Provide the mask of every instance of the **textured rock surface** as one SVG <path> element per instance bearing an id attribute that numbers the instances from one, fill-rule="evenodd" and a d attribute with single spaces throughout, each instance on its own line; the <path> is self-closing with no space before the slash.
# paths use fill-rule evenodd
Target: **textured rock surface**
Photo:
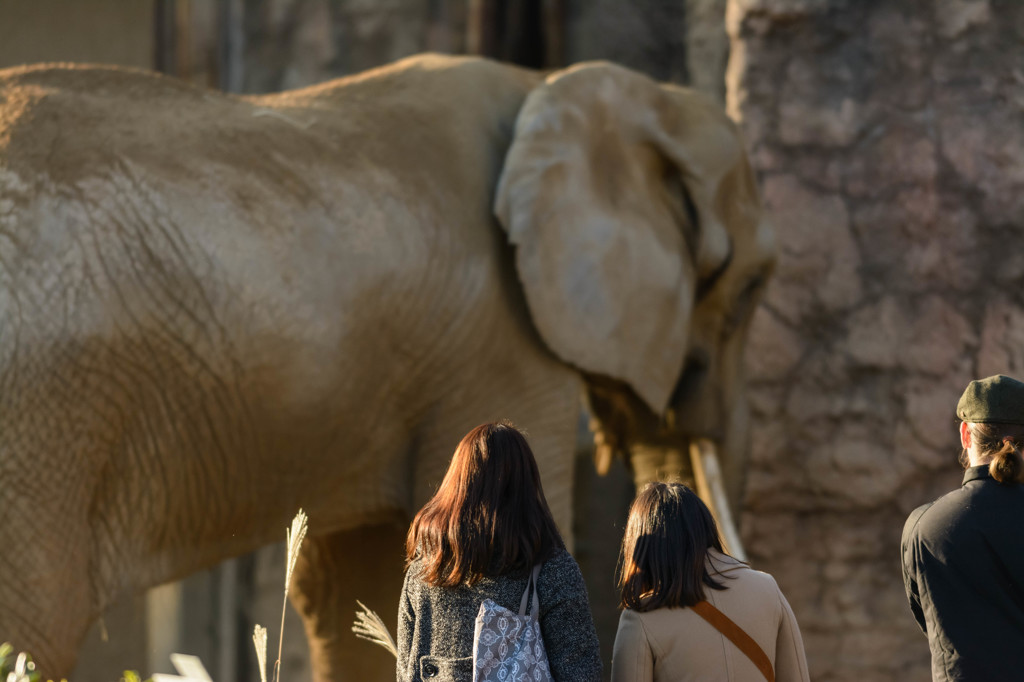
<path id="1" fill-rule="evenodd" d="M 733 42 L 727 93 L 732 114 L 742 121 L 781 249 L 777 272 L 753 326 L 749 358 L 756 429 L 743 530 L 754 564 L 776 575 L 801 621 L 813 680 L 929 680 L 927 644 L 906 607 L 899 565 L 898 538 L 909 510 L 960 484 L 954 405 L 969 379 L 994 373 L 1024 374 L 1024 141 L 1024 4 L 1011 0 L 730 0 L 727 25 Z"/>

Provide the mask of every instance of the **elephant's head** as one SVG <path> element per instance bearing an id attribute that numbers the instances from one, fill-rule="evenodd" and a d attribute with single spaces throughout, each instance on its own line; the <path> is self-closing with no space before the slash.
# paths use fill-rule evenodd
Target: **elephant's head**
<path id="1" fill-rule="evenodd" d="M 638 482 L 658 476 L 688 474 L 689 458 L 676 456 L 696 437 L 714 440 L 723 454 L 725 483 L 734 506 L 739 500 L 748 447 L 742 359 L 749 320 L 774 262 L 774 233 L 762 219 L 756 185 L 737 129 L 714 102 L 688 89 L 658 84 L 635 72 L 606 63 L 589 63 L 555 73 L 529 95 L 521 109 L 497 193 L 496 212 L 516 250 L 516 265 L 530 313 L 543 340 L 556 355 L 583 371 L 595 423 L 599 468 L 615 450 L 630 453 Z"/>

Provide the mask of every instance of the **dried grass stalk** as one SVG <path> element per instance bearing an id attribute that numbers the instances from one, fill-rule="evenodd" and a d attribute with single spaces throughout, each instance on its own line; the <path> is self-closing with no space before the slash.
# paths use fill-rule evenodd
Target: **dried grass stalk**
<path id="1" fill-rule="evenodd" d="M 285 580 L 285 595 L 287 595 L 293 572 L 298 558 L 299 550 L 307 531 L 307 516 L 301 508 L 292 522 L 290 530 L 286 528 L 287 548 L 287 568 Z"/>
<path id="2" fill-rule="evenodd" d="M 361 602 L 357 600 L 357 604 L 362 608 L 362 612 L 356 611 L 357 619 L 352 630 L 356 636 L 384 647 L 397 658 L 397 647 L 390 633 L 380 617 Z"/>
<path id="3" fill-rule="evenodd" d="M 254 629 L 253 640 L 257 656 L 261 682 L 267 682 L 266 671 L 267 639 L 267 629 L 257 624 Z"/>
<path id="4" fill-rule="evenodd" d="M 292 576 L 298 557 L 300 548 L 307 531 L 307 516 L 301 508 L 293 519 L 290 530 L 286 528 L 286 543 L 287 549 L 285 587 L 280 630 L 278 655 L 275 664 L 275 682 L 280 682 L 280 669 L 283 646 L 283 636 L 285 616 L 287 609 L 287 602 L 288 592 Z"/>

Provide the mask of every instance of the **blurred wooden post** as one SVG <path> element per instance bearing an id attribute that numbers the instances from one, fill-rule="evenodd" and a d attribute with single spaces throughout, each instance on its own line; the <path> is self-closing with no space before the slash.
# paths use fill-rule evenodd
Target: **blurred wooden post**
<path id="1" fill-rule="evenodd" d="M 182 587 L 181 581 L 152 588 L 146 594 L 148 671 L 167 670 L 170 654 L 179 651 L 181 647 L 184 622 Z"/>
<path id="2" fill-rule="evenodd" d="M 545 67 L 552 68 L 564 66 L 565 55 L 564 22 L 564 0 L 543 0 L 543 34 L 545 38 Z"/>
<path id="3" fill-rule="evenodd" d="M 450 53 L 454 51 L 451 9 L 449 5 L 449 0 L 429 0 L 428 20 L 425 41 L 426 50 L 444 53 Z"/>
<path id="4" fill-rule="evenodd" d="M 175 3 L 174 13 L 174 42 L 175 74 L 182 78 L 187 79 L 191 77 L 193 67 L 191 60 L 190 30 L 192 17 L 192 0 L 181 0 Z"/>
<path id="5" fill-rule="evenodd" d="M 245 45 L 244 22 L 244 6 L 241 0 L 220 0 L 218 7 L 218 44 L 219 88 L 226 92 L 242 92 L 244 87 L 244 53 Z"/>
<path id="6" fill-rule="evenodd" d="M 469 0 L 467 23 L 466 52 L 470 54 L 494 57 L 495 5 L 497 0 Z"/>
<path id="7" fill-rule="evenodd" d="M 177 73 L 177 25 L 176 0 L 155 0 L 153 11 L 153 33 L 154 37 L 153 50 L 153 69 L 162 73 L 173 75 Z"/>
<path id="8" fill-rule="evenodd" d="M 216 569 L 217 579 L 217 590 L 219 599 L 218 612 L 218 639 L 220 644 L 219 659 L 217 663 L 218 679 L 226 681 L 239 679 L 238 647 L 240 642 L 244 646 L 248 641 L 247 633 L 241 633 L 238 626 L 240 605 L 238 591 L 239 572 L 237 559 L 231 559 L 224 562 Z"/>
<path id="9" fill-rule="evenodd" d="M 563 21 L 564 0 L 469 0 L 467 20 L 466 52 L 536 68 L 561 67 L 564 56 Z"/>

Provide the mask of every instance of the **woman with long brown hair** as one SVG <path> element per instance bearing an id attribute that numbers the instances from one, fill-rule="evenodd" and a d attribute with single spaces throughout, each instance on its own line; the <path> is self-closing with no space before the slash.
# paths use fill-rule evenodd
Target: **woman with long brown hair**
<path id="1" fill-rule="evenodd" d="M 651 483 L 637 496 L 630 510 L 622 550 L 619 579 L 622 612 L 613 651 L 612 682 L 753 681 L 766 680 L 809 681 L 802 640 L 793 612 L 774 579 L 725 553 L 714 519 L 704 502 L 686 486 L 678 483 Z"/>
<path id="2" fill-rule="evenodd" d="M 406 551 L 408 565 L 399 609 L 397 679 L 401 682 L 445 680 L 470 682 L 473 678 L 474 622 L 483 601 L 487 599 L 509 610 L 518 610 L 534 569 L 539 566 L 536 589 L 540 627 L 551 675 L 555 681 L 599 681 L 601 668 L 598 644 L 582 575 L 564 545 L 545 499 L 535 458 L 523 434 L 507 421 L 482 425 L 469 432 L 459 444 L 439 489 L 416 516 L 408 533 Z"/>

